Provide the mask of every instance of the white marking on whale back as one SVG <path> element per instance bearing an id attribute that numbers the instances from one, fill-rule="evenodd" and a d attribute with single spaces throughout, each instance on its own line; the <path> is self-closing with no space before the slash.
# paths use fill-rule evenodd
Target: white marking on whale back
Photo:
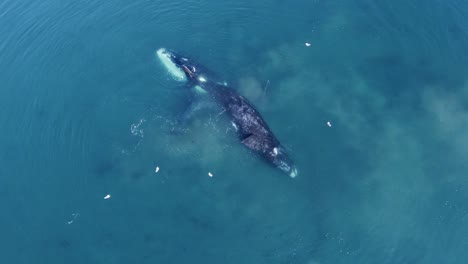
<path id="1" fill-rule="evenodd" d="M 295 178 L 298 174 L 298 172 L 296 168 L 293 168 L 290 173 L 290 177 L 293 178 Z"/>
<path id="2" fill-rule="evenodd" d="M 273 147 L 273 152 L 274 156 L 277 156 L 278 154 L 278 149 L 276 146 L 274 149 Z"/>
<path id="3" fill-rule="evenodd" d="M 201 76 L 197 79 L 201 82 L 206 82 L 207 80 L 202 76 Z"/>
<path id="4" fill-rule="evenodd" d="M 165 49 L 161 47 L 156 53 L 161 62 L 169 72 L 174 78 L 175 79 L 179 81 L 186 81 L 186 76 L 184 72 L 178 67 L 174 64 L 167 53 L 165 53 Z"/>
<path id="5" fill-rule="evenodd" d="M 238 130 L 238 126 L 233 122 L 231 122 L 232 125 L 237 132 Z"/>

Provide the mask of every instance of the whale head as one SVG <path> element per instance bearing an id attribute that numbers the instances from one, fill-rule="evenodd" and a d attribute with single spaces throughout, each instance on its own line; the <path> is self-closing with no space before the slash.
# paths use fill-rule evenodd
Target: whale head
<path id="1" fill-rule="evenodd" d="M 168 71 L 176 80 L 183 81 L 191 81 L 206 82 L 206 77 L 201 73 L 205 71 L 201 67 L 191 60 L 171 50 L 160 48 L 156 53 L 159 59 Z"/>
<path id="2" fill-rule="evenodd" d="M 206 82 L 214 82 L 220 84 L 226 85 L 226 82 L 215 73 L 188 57 L 180 54 L 172 50 L 161 48 L 155 53 L 161 62 L 175 80 L 181 81 L 190 82 L 195 85 L 202 84 Z"/>
<path id="3" fill-rule="evenodd" d="M 182 67 L 181 59 L 178 55 L 171 51 L 161 48 L 161 49 L 157 50 L 156 54 L 159 59 L 163 65 L 168 71 L 172 76 L 175 79 L 179 81 L 187 81 L 187 77 Z"/>
<path id="4" fill-rule="evenodd" d="M 278 147 L 273 147 L 266 155 L 267 158 L 271 163 L 282 171 L 289 175 L 291 178 L 295 178 L 298 174 L 297 168 L 296 167 L 282 146 L 276 146 Z"/>

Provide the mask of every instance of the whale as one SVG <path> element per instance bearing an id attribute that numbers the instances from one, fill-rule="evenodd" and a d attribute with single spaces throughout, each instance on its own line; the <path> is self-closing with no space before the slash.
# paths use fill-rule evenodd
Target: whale
<path id="1" fill-rule="evenodd" d="M 269 164 L 277 168 L 294 179 L 298 175 L 298 171 L 294 163 L 286 150 L 274 134 L 262 116 L 253 104 L 246 98 L 230 87 L 218 77 L 209 69 L 190 58 L 182 55 L 170 49 L 161 48 L 156 51 L 156 55 L 159 60 L 173 78 L 174 80 L 187 83 L 195 93 L 201 94 L 212 100 L 215 104 L 221 108 L 223 113 L 227 115 L 238 136 L 241 143 L 253 152 L 260 156 Z"/>

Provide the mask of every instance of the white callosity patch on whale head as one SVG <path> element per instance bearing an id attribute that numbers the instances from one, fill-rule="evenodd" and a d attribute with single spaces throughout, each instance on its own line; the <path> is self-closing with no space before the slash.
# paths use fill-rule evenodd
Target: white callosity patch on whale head
<path id="1" fill-rule="evenodd" d="M 170 56 L 171 56 L 164 48 L 160 48 L 156 53 L 161 62 L 169 72 L 176 80 L 181 81 L 186 81 L 186 76 L 183 70 L 178 67 L 172 60 Z"/>

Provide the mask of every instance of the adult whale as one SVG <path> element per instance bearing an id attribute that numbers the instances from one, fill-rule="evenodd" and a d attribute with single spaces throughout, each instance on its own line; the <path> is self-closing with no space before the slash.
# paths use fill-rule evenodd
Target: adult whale
<path id="1" fill-rule="evenodd" d="M 173 77 L 180 81 L 188 82 L 192 86 L 200 93 L 204 93 L 213 99 L 229 116 L 233 125 L 239 136 L 241 141 L 244 145 L 264 158 L 271 164 L 286 173 L 293 178 L 297 176 L 298 172 L 294 164 L 279 141 L 272 132 L 260 114 L 250 102 L 244 97 L 240 95 L 233 89 L 222 83 L 210 74 L 208 70 L 194 61 L 178 54 L 173 51 L 162 48 L 156 52 L 157 56 Z"/>

